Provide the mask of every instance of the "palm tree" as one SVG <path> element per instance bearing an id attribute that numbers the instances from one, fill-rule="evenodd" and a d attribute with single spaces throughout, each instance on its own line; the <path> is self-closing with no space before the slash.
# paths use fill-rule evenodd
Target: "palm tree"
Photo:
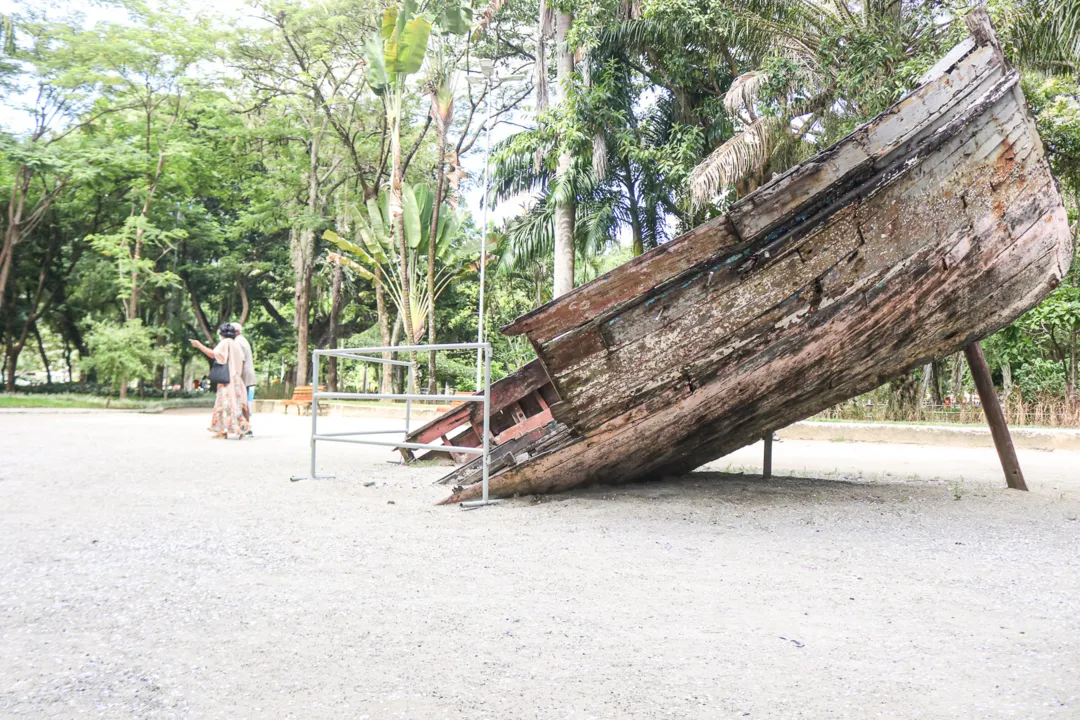
<path id="1" fill-rule="evenodd" d="M 389 202 L 390 234 L 397 241 L 400 266 L 398 276 L 402 285 L 400 291 L 404 297 L 411 297 L 410 272 L 406 265 L 408 252 L 403 224 L 403 177 L 401 127 L 405 88 L 408 76 L 421 69 L 432 27 L 432 22 L 422 15 L 416 15 L 416 0 L 402 0 L 400 8 L 390 7 L 385 9 L 380 30 L 369 37 L 365 49 L 365 59 L 367 63 L 367 82 L 375 93 L 383 98 L 389 127 L 391 167 Z M 407 335 L 411 338 L 415 337 L 411 312 L 402 315 Z"/>
<path id="2" fill-rule="evenodd" d="M 564 140 L 559 150 L 554 198 L 554 277 L 553 296 L 558 297 L 572 290 L 574 286 L 575 234 L 575 199 L 571 178 L 573 173 L 574 157 L 569 143 Z M 556 55 L 557 77 L 560 90 L 560 104 L 566 104 L 566 99 L 572 91 L 572 79 L 574 71 L 574 52 L 569 42 L 569 36 L 574 17 L 572 13 L 558 11 L 556 15 Z"/>
<path id="3" fill-rule="evenodd" d="M 463 217 L 444 207 L 438 223 L 432 224 L 435 196 L 428 187 L 402 184 L 403 209 L 399 222 L 404 240 L 405 256 L 400 257 L 401 248 L 393 234 L 394 223 L 390 194 L 385 192 L 368 200 L 364 209 L 352 217 L 352 240 L 330 229 L 324 233 L 323 238 L 337 246 L 344 254 L 332 253 L 329 259 L 355 271 L 361 278 L 372 281 L 379 275 L 406 328 L 408 343 L 419 343 L 430 324 L 438 298 L 451 282 L 466 274 L 478 247 L 476 242 L 461 242 L 459 235 Z M 430 286 L 420 280 L 426 275 L 435 278 Z M 402 277 L 403 268 L 408 277 Z M 425 262 L 433 264 L 425 268 Z"/>
<path id="4" fill-rule="evenodd" d="M 827 145 L 880 112 L 910 89 L 920 73 L 966 33 L 960 16 L 944 24 L 933 8 L 890 0 L 861 3 L 838 0 L 811 3 L 804 0 L 753 0 L 737 11 L 748 40 L 735 48 L 754 48 L 747 56 L 749 70 L 736 78 L 724 98 L 725 109 L 738 121 L 739 132 L 719 146 L 695 168 L 689 183 L 695 203 L 710 202 L 732 185 L 742 194 L 806 157 L 817 146 Z M 1020 0 L 996 8 L 995 22 L 1004 45 L 1022 67 L 1044 71 L 1076 73 L 1080 50 L 1080 3 L 1075 0 Z M 799 149 L 810 136 L 816 142 Z"/>

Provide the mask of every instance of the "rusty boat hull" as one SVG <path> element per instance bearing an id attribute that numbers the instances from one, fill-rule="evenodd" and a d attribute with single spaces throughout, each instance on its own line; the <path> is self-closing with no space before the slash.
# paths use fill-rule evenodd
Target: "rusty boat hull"
<path id="1" fill-rule="evenodd" d="M 910 95 L 845 139 L 738 201 L 727 213 L 516 320 L 502 332 L 527 335 L 550 382 L 550 422 L 533 447 L 517 448 L 490 478 L 491 496 L 555 492 L 594 483 L 613 483 L 684 473 L 754 442 L 766 434 L 870 390 L 915 367 L 953 353 L 1007 325 L 1050 293 L 1068 271 L 1074 252 L 1067 216 L 1018 82 L 984 16 L 969 23 L 973 36 L 945 56 Z M 455 491 L 446 503 L 479 496 L 479 470 L 454 473 Z"/>

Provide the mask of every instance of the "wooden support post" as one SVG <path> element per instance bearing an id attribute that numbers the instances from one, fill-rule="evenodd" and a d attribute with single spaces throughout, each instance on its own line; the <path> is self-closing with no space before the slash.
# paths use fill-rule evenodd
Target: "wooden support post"
<path id="1" fill-rule="evenodd" d="M 1020 468 L 1014 447 L 999 400 L 994 389 L 989 368 L 979 342 L 973 342 L 965 348 L 965 353 L 980 399 L 1006 478 L 1009 489 L 1028 490 Z"/>
<path id="2" fill-rule="evenodd" d="M 764 449 L 763 470 L 762 475 L 765 480 L 772 477 L 772 456 L 773 436 L 773 432 L 767 432 L 763 439 L 764 443 Z"/>

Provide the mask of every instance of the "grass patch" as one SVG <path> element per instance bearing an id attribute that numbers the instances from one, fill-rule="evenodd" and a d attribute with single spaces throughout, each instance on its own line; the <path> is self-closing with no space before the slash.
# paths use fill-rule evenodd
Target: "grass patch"
<path id="1" fill-rule="evenodd" d="M 0 409 L 106 409 L 129 410 L 149 410 L 194 407 L 213 407 L 214 396 L 165 400 L 129 398 L 122 401 L 116 398 L 76 394 L 34 394 L 0 393 Z"/>

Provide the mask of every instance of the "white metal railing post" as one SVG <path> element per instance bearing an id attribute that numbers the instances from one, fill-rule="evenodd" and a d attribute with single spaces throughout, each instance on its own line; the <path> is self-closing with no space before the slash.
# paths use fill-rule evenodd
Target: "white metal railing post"
<path id="1" fill-rule="evenodd" d="M 316 438 L 318 434 L 317 429 L 317 421 L 319 412 L 318 403 L 319 359 L 317 350 L 312 352 L 312 402 L 311 406 L 312 418 L 311 462 L 311 475 L 314 479 L 316 475 Z"/>
<path id="2" fill-rule="evenodd" d="M 312 411 L 310 476 L 292 476 L 293 481 L 309 478 L 332 478 L 334 475 L 317 475 L 317 441 L 342 442 L 403 449 L 429 450 L 482 456 L 482 500 L 461 502 L 462 507 L 469 508 L 502 502 L 498 499 L 491 499 L 489 490 L 491 435 L 491 366 L 493 351 L 491 343 L 452 343 L 444 344 L 316 350 L 312 352 Z M 377 353 L 386 352 L 395 353 L 421 351 L 468 350 L 476 349 L 483 359 L 482 392 L 469 396 L 449 395 L 421 395 L 416 390 L 417 367 L 415 362 L 378 357 Z M 411 430 L 411 407 L 414 400 L 482 403 L 484 408 L 483 437 L 481 447 L 456 446 L 445 442 L 440 444 L 408 442 L 408 437 Z M 366 439 L 360 436 L 400 433 L 402 429 L 319 433 L 318 428 L 319 400 L 337 398 L 351 400 L 376 399 L 406 400 L 404 440 L 398 442 Z M 377 393 L 319 392 L 319 359 L 320 355 L 385 365 L 408 367 L 407 391 L 394 393 Z"/>
<path id="3" fill-rule="evenodd" d="M 491 412 L 490 379 L 492 349 L 489 343 L 485 349 L 484 408 L 484 426 L 482 483 L 482 498 L 484 503 L 489 503 L 489 474 L 490 464 L 489 460 L 490 442 L 490 420 Z"/>
<path id="4" fill-rule="evenodd" d="M 483 349 L 485 362 L 484 367 L 484 386 L 483 390 L 484 422 L 484 434 L 482 446 L 482 499 L 475 501 L 465 501 L 460 503 L 463 508 L 473 508 L 503 502 L 499 499 L 491 499 L 489 486 L 490 474 L 490 444 L 491 432 L 490 425 L 491 407 L 490 384 L 490 370 L 492 354 L 492 347 L 488 342 Z"/>
<path id="5" fill-rule="evenodd" d="M 410 361 L 407 373 L 408 373 L 405 421 L 405 432 L 407 436 L 410 429 L 412 395 L 414 394 L 415 384 L 415 362 Z"/>

